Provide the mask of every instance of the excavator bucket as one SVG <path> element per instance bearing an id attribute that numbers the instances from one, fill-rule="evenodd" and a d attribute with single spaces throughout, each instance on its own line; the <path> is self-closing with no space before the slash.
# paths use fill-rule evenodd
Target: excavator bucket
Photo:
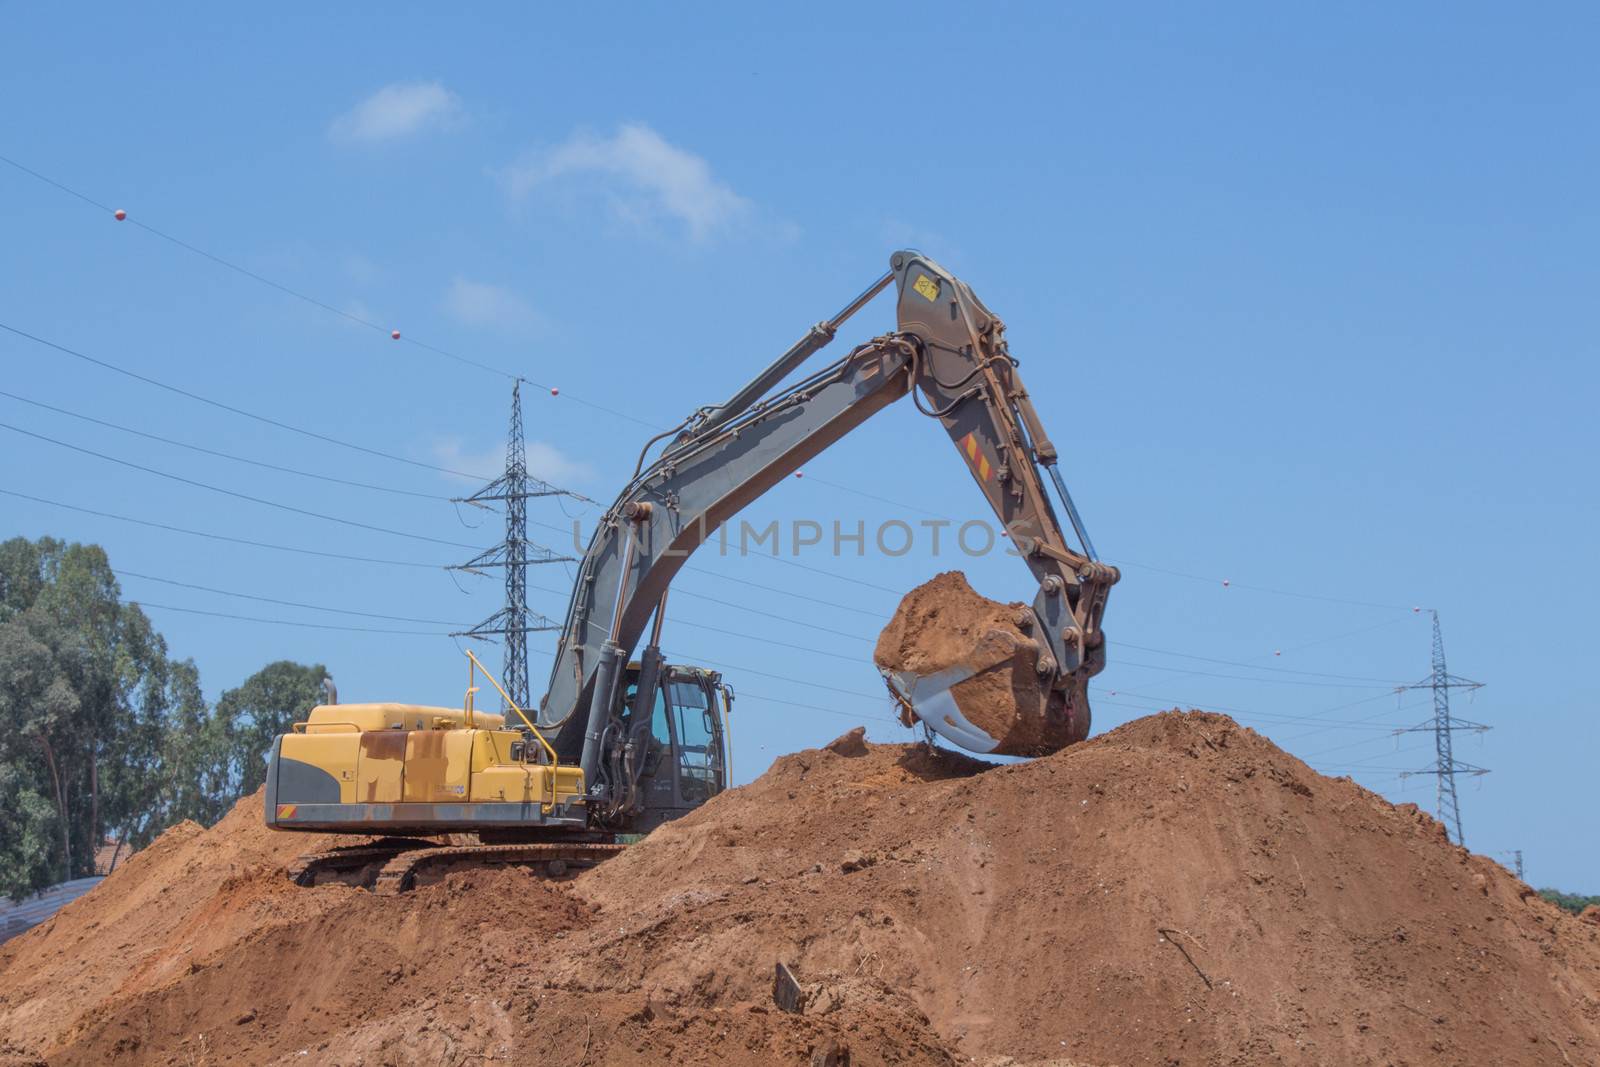
<path id="1" fill-rule="evenodd" d="M 1087 735 L 1087 703 L 1056 675 L 1050 651 L 1034 636 L 1041 628 L 1030 607 L 989 601 L 973 591 L 959 571 L 941 575 L 908 594 L 879 639 L 874 658 L 907 725 L 917 721 L 956 745 L 977 753 L 1034 756 L 1055 752 Z"/>

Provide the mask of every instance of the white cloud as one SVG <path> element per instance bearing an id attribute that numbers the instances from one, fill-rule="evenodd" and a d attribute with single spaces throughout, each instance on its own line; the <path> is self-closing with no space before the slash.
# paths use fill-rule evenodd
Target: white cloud
<path id="1" fill-rule="evenodd" d="M 476 451 L 465 448 L 458 438 L 446 438 L 435 441 L 432 449 L 439 465 L 479 476 L 471 479 L 457 479 L 465 482 L 478 481 L 486 482 L 504 472 L 505 464 L 505 445 L 501 444 Z M 588 464 L 567 455 L 553 445 L 537 440 L 525 443 L 525 460 L 529 474 L 559 487 L 569 488 L 590 478 L 593 470 Z"/>
<path id="2" fill-rule="evenodd" d="M 520 200 L 541 186 L 569 179 L 586 179 L 607 196 L 621 219 L 642 224 L 665 218 L 681 223 L 697 242 L 739 226 L 752 215 L 752 204 L 715 176 L 706 159 L 668 142 L 646 124 L 629 123 L 621 125 L 609 138 L 581 132 L 550 149 L 528 153 L 501 175 L 511 196 Z"/>
<path id="3" fill-rule="evenodd" d="M 525 450 L 527 468 L 530 475 L 564 488 L 586 480 L 592 475 L 592 468 L 586 463 L 568 456 L 553 445 L 537 440 L 526 443 Z"/>
<path id="4" fill-rule="evenodd" d="M 543 317 L 524 299 L 509 289 L 489 283 L 477 282 L 458 276 L 452 282 L 444 297 L 444 308 L 450 315 L 467 325 L 491 329 L 510 334 L 526 335 L 537 331 L 544 323 Z"/>
<path id="5" fill-rule="evenodd" d="M 964 261 L 967 257 L 942 233 L 913 224 L 900 219 L 892 218 L 884 221 L 879 230 L 885 243 L 895 249 L 908 248 L 917 250 L 947 264 Z"/>
<path id="6" fill-rule="evenodd" d="M 347 112 L 334 119 L 329 128 L 329 136 L 337 142 L 373 143 L 406 137 L 428 129 L 449 127 L 460 119 L 462 112 L 459 98 L 437 81 L 390 84 L 376 91 Z"/>

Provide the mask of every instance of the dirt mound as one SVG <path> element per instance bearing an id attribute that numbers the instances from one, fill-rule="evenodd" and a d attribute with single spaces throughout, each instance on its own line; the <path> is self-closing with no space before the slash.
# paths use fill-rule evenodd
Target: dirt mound
<path id="1" fill-rule="evenodd" d="M 910 692 L 921 716 L 947 737 L 975 751 L 1014 755 L 1044 755 L 1058 751 L 1075 739 L 1064 700 L 1051 689 L 1052 671 L 1042 678 L 1037 667 L 1047 650 L 1030 634 L 1036 622 L 1031 608 L 1019 602 L 1006 604 L 986 599 L 971 588 L 962 572 L 950 571 L 939 575 L 908 593 L 879 637 L 873 659 L 881 669 L 901 675 L 903 691 Z M 998 744 L 981 739 L 974 745 L 965 738 L 968 722 Z M 944 706 L 938 694 L 947 687 L 955 709 Z M 951 711 L 967 720 L 962 724 Z"/>
<path id="2" fill-rule="evenodd" d="M 1031 1064 L 1600 1063 L 1600 928 L 1558 911 L 1496 865 L 1448 844 L 1431 817 L 1312 770 L 1220 715 L 1166 713 L 1031 763 L 1001 767 L 923 746 L 871 745 L 858 735 L 781 759 L 756 783 L 724 794 L 595 870 L 554 884 L 515 870 L 467 872 L 396 899 L 337 886 L 299 891 L 236 858 L 233 876 L 218 869 L 230 833 L 248 841 L 271 836 L 236 818 L 212 831 L 175 830 L 112 880 L 0 953 L 0 1051 L 22 1062 L 333 1063 L 473 1062 L 557 1049 L 559 1063 L 811 1063 L 846 1048 L 852 1064 L 978 1062 Z M 781 960 L 801 982 L 799 1014 L 773 1004 L 773 967 Z"/>
<path id="3" fill-rule="evenodd" d="M 95 890 L 70 904 L 29 933 L 0 946 L 0 1031 L 15 1047 L 27 1035 L 26 1051 L 47 1047 L 87 1006 L 161 983 L 261 928 L 296 921 L 329 906 L 335 894 L 295 892 L 282 876 L 283 866 L 301 852 L 362 839 L 271 832 L 264 827 L 260 794 L 244 799 L 209 832 L 191 821 L 172 827 L 145 849 L 123 861 Z"/>
<path id="4" fill-rule="evenodd" d="M 856 759 L 821 750 L 784 757 L 762 779 L 663 829 L 579 885 L 601 906 L 639 906 L 668 924 L 677 952 L 633 962 L 664 989 L 709 982 L 734 997 L 755 996 L 759 964 L 777 955 L 803 972 L 864 973 L 907 993 L 962 1053 L 1036 1060 L 1059 1055 L 1096 1063 L 1542 1063 L 1600 1061 L 1600 935 L 1537 898 L 1496 864 L 1448 844 L 1434 819 L 1342 780 L 1329 780 L 1223 716 L 1167 712 L 1029 764 L 995 768 L 922 748 L 875 746 Z M 678 889 L 673 899 L 649 892 L 664 883 Z"/>
<path id="5" fill-rule="evenodd" d="M 465 872 L 401 897 L 387 897 L 340 885 L 296 888 L 283 875 L 284 866 L 302 852 L 366 840 L 265 830 L 258 793 L 208 832 L 189 822 L 172 828 L 88 895 L 0 950 L 0 1067 L 127 1062 L 200 1064 L 357 1063 L 465 1062 L 522 1057 L 529 1048 L 561 1048 L 561 1063 L 808 1063 L 832 1049 L 849 1049 L 851 1064 L 951 1063 L 946 1045 L 911 1001 L 856 975 L 826 987 L 807 982 L 814 995 L 805 1014 L 784 1014 L 773 1007 L 770 992 L 748 1004 L 671 996 L 605 969 L 581 966 L 596 945 L 613 953 L 655 935 L 624 908 L 602 914 L 567 882 L 549 882 L 517 869 Z"/>

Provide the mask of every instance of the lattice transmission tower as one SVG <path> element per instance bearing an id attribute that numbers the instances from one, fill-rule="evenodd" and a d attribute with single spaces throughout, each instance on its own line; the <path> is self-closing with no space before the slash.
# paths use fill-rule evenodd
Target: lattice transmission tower
<path id="1" fill-rule="evenodd" d="M 567 496 L 588 502 L 586 497 L 551 485 L 527 473 L 519 381 L 513 384 L 511 415 L 504 473 L 470 496 L 455 499 L 456 503 L 488 508 L 494 502 L 503 503 L 506 521 L 505 540 L 452 569 L 481 574 L 489 568 L 505 569 L 505 604 L 500 610 L 470 629 L 450 636 L 484 640 L 499 638 L 504 649 L 500 682 L 516 705 L 526 711 L 530 706 L 527 654 L 527 633 L 560 629 L 560 625 L 539 613 L 528 611 L 526 592 L 526 567 L 533 565 L 575 561 L 573 556 L 562 556 L 527 539 L 527 500 L 534 497 Z"/>
<path id="2" fill-rule="evenodd" d="M 1415 771 L 1403 772 L 1401 776 L 1432 775 L 1436 777 L 1436 815 L 1456 844 L 1464 845 L 1456 783 L 1456 776 L 1480 776 L 1488 773 L 1487 769 L 1459 761 L 1453 757 L 1452 734 L 1465 729 L 1481 734 L 1492 727 L 1452 716 L 1449 704 L 1450 689 L 1476 690 L 1483 687 L 1482 683 L 1451 675 L 1447 670 L 1438 611 L 1432 613 L 1432 671 L 1430 677 L 1401 689 L 1432 689 L 1434 713 L 1431 719 L 1398 733 L 1431 731 L 1435 735 L 1436 759 L 1432 765 Z"/>

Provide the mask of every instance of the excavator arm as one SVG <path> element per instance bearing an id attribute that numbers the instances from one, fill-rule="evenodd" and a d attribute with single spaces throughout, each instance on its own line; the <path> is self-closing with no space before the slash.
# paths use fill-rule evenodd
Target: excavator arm
<path id="1" fill-rule="evenodd" d="M 1003 325 L 965 284 L 914 250 L 894 253 L 889 271 L 832 319 L 814 326 L 801 341 L 721 405 L 700 409 L 680 426 L 648 444 L 635 476 L 600 520 L 577 576 L 538 724 L 565 761 L 578 760 L 600 805 L 627 807 L 626 782 L 612 781 L 634 744 L 613 712 L 628 659 L 654 615 L 656 625 L 640 658 L 639 699 L 643 704 L 660 670 L 659 633 L 670 584 L 691 553 L 749 503 L 909 391 L 920 411 L 939 420 L 1038 585 L 1036 634 L 1049 649 L 1039 670 L 1053 676 L 1072 718 L 1074 741 L 1088 733 L 1087 680 L 1105 664 L 1101 617 L 1117 569 L 1099 562 L 1058 471 L 1058 451 L 1044 431 L 1006 345 Z M 843 322 L 892 283 L 898 295 L 898 326 L 779 393 L 767 394 L 835 336 Z M 1049 495 L 1054 487 L 1076 536 L 1069 543 Z M 644 465 L 650 446 L 671 437 L 654 462 Z"/>

